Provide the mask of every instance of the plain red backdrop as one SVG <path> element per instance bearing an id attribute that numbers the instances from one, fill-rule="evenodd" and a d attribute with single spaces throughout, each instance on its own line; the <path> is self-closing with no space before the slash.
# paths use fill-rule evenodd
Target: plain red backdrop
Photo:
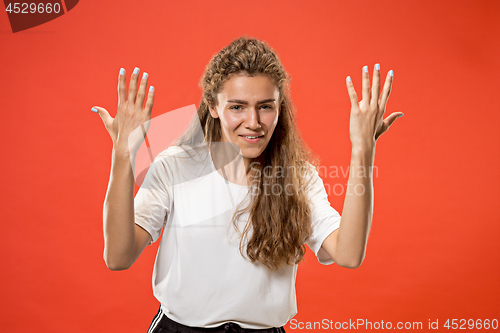
<path id="1" fill-rule="evenodd" d="M 153 116 L 192 104 L 198 105 L 201 94 L 197 83 L 212 55 L 243 34 L 265 40 L 277 51 L 292 79 L 292 96 L 298 111 L 298 122 L 305 139 L 326 168 L 348 168 L 350 159 L 349 120 L 350 106 L 344 79 L 350 74 L 359 92 L 362 66 L 380 63 L 383 74 L 394 69 L 394 84 L 386 115 L 399 110 L 405 113 L 378 141 L 376 154 L 375 203 L 373 223 L 364 264 L 356 270 L 320 265 L 310 250 L 297 276 L 298 322 L 327 320 L 344 321 L 363 319 L 375 322 L 422 322 L 425 328 L 430 320 L 444 324 L 446 319 L 499 319 L 499 193 L 500 179 L 498 79 L 499 75 L 500 1 L 494 1 L 181 1 L 88 1 L 81 1 L 74 9 L 53 21 L 13 35 L 5 13 L 0 15 L 1 81 L 2 231 L 0 235 L 2 270 L 0 327 L 6 332 L 145 332 L 158 307 L 151 289 L 151 275 L 158 243 L 148 248 L 130 270 L 119 272 L 108 271 L 103 260 L 102 210 L 111 164 L 111 141 L 98 115 L 89 110 L 94 104 L 107 108 L 113 116 L 116 111 L 118 68 L 125 67 L 129 74 L 136 65 L 150 74 L 150 83 L 157 88 Z M 330 202 L 341 214 L 346 178 L 324 175 L 324 181 L 331 189 Z M 287 325 L 287 331 L 298 331 Z"/>

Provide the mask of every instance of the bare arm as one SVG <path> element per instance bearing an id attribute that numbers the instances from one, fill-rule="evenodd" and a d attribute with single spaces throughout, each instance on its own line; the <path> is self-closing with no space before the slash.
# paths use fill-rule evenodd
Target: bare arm
<path id="1" fill-rule="evenodd" d="M 103 211 L 103 220 L 105 245 L 104 252 L 104 259 L 108 268 L 112 270 L 121 270 L 128 269 L 137 259 L 151 240 L 150 234 L 134 223 L 134 181 L 130 158 L 125 155 L 113 150 L 113 158 L 109 184 Z"/>
<path id="2" fill-rule="evenodd" d="M 154 98 L 154 88 L 150 87 L 146 104 L 143 108 L 148 80 L 148 75 L 144 73 L 138 90 L 139 70 L 137 67 L 131 77 L 129 89 L 127 98 L 125 69 L 121 69 L 118 81 L 118 106 L 115 118 L 111 117 L 105 108 L 99 107 L 93 108 L 100 116 L 113 141 L 112 164 L 109 183 L 103 209 L 103 222 L 105 246 L 103 256 L 108 268 L 112 270 L 121 270 L 128 269 L 138 258 L 151 239 L 149 233 L 135 224 L 134 209 L 134 181 L 132 165 L 136 153 L 145 136 L 149 122 Z M 134 132 L 140 126 L 144 129 L 142 133 Z"/>
<path id="3" fill-rule="evenodd" d="M 382 93 L 379 99 L 380 89 L 380 67 L 376 65 L 373 74 L 373 86 L 370 90 L 368 67 L 363 68 L 363 82 L 362 93 L 363 99 L 359 102 L 350 78 L 349 76 L 346 82 L 351 102 L 350 135 L 352 146 L 352 151 L 348 184 L 341 221 L 340 227 L 329 235 L 322 244 L 322 248 L 338 265 L 349 268 L 356 268 L 361 265 L 365 257 L 367 241 L 372 222 L 373 210 L 373 183 L 372 178 L 376 141 L 383 134 L 402 113 L 401 112 L 393 113 L 383 120 L 387 101 L 392 87 L 392 70 L 388 73 Z"/>
<path id="4" fill-rule="evenodd" d="M 365 256 L 367 240 L 371 225 L 373 212 L 373 193 L 372 172 L 374 151 L 353 150 L 351 156 L 351 162 L 349 172 L 349 177 L 341 220 L 340 227 L 327 237 L 323 243 L 322 247 L 338 265 L 349 268 L 356 268 L 360 266 Z"/>

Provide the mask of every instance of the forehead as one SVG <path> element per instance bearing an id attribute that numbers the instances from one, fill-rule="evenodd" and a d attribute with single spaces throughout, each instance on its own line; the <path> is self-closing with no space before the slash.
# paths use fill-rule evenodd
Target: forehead
<path id="1" fill-rule="evenodd" d="M 220 92 L 219 92 L 218 97 L 219 101 L 224 102 L 230 99 L 237 99 L 250 101 L 255 100 L 271 99 L 272 98 L 278 100 L 279 92 L 278 88 L 274 82 L 269 76 L 265 75 L 248 76 L 247 74 L 232 74 L 229 79 L 225 81 Z"/>

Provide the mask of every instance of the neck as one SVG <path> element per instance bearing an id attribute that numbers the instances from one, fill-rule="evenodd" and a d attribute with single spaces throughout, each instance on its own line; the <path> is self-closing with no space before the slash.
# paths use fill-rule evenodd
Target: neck
<path id="1" fill-rule="evenodd" d="M 213 142 L 210 148 L 211 152 L 211 157 L 214 165 L 218 172 L 228 181 L 235 184 L 247 186 L 249 184 L 247 180 L 247 171 L 252 160 L 243 157 L 240 153 L 239 149 L 235 150 L 230 144 L 218 142 Z"/>

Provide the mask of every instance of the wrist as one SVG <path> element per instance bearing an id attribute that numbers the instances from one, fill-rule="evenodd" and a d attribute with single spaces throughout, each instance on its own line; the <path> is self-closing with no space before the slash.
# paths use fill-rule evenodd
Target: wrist
<path id="1" fill-rule="evenodd" d="M 122 138 L 119 135 L 113 143 L 113 153 L 116 154 L 131 157 L 129 156 L 133 154 L 130 148 L 129 143 L 128 137 Z"/>
<path id="2" fill-rule="evenodd" d="M 113 146 L 112 151 L 112 156 L 113 160 L 129 160 L 129 161 L 134 158 L 133 157 L 130 151 L 128 146 L 117 143 L 116 142 Z"/>
<path id="3" fill-rule="evenodd" d="M 352 154 L 361 155 L 374 155 L 376 146 L 375 142 L 371 143 L 368 143 L 352 145 L 351 152 Z"/>

